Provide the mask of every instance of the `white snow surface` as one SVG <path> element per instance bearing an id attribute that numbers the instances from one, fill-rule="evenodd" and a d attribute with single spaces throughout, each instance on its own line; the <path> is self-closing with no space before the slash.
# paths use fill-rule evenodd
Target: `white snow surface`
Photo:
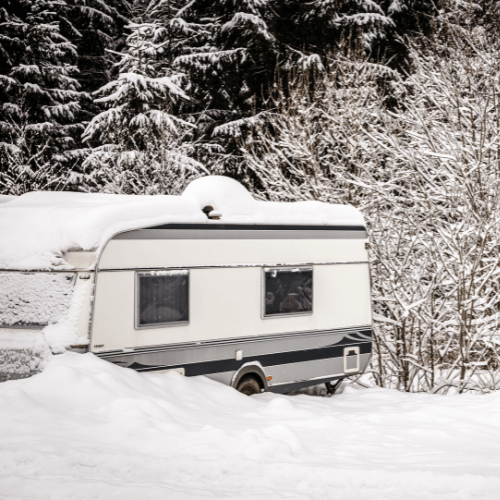
<path id="1" fill-rule="evenodd" d="M 346 386 L 342 394 L 329 398 L 264 394 L 248 397 L 204 377 L 186 378 L 176 373 L 142 374 L 107 363 L 90 354 L 68 353 L 52 357 L 43 373 L 27 379 L 0 383 L 0 499 L 19 499 L 114 499 L 127 500 L 242 499 L 434 500 L 497 500 L 500 489 L 500 394 L 446 396 L 402 393 L 378 388 L 362 389 Z"/>
<path id="2" fill-rule="evenodd" d="M 180 196 L 159 195 L 153 196 L 98 194 L 62 192 L 31 192 L 0 203 L 0 269 L 41 270 L 72 269 L 63 257 L 64 252 L 76 249 L 86 250 L 101 249 L 110 237 L 120 231 L 167 223 L 242 223 L 249 224 L 268 223 L 329 225 L 364 224 L 361 213 L 355 207 L 314 202 L 280 203 L 254 200 L 250 193 L 235 180 L 220 176 L 208 176 L 194 180 Z M 201 209 L 209 205 L 222 214 L 220 221 L 208 220 Z"/>
<path id="3" fill-rule="evenodd" d="M 71 302 L 73 292 L 75 273 L 39 273 L 25 274 L 9 272 L 5 273 L 0 272 L 0 326 L 9 326 L 19 324 L 31 324 L 46 325 L 57 322 L 60 318 L 66 314 Z"/>
<path id="4" fill-rule="evenodd" d="M 11 195 L 4 195 L 0 194 L 0 203 L 4 203 L 10 201 L 11 201 L 16 198 L 15 196 Z"/>
<path id="5" fill-rule="evenodd" d="M 81 310 L 92 286 L 90 281 L 81 282 L 75 287 L 75 273 L 34 273 L 0 272 L 0 378 L 16 378 L 36 373 L 47 353 L 63 353 L 70 345 L 87 345 L 89 341 L 86 333 L 79 332 L 78 321 Z M 38 325 L 41 329 L 30 332 L 22 330 L 24 324 Z M 21 329 L 9 329 L 12 325 Z"/>
<path id="6" fill-rule="evenodd" d="M 28 377 L 40 372 L 45 363 L 52 355 L 49 345 L 39 331 L 23 331 L 0 329 L 0 381 Z"/>

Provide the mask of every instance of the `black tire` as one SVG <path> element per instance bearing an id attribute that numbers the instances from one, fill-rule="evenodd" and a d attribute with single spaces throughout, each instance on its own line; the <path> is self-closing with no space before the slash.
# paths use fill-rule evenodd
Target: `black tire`
<path id="1" fill-rule="evenodd" d="M 253 376 L 249 375 L 250 376 L 245 376 L 238 382 L 237 390 L 242 393 L 249 396 L 261 393 L 261 387 L 257 379 Z"/>

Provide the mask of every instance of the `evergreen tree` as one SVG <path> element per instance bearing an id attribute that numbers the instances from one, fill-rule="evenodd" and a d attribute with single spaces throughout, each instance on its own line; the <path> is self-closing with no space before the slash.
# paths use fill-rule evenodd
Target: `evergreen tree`
<path id="1" fill-rule="evenodd" d="M 187 178 L 204 168 L 186 155 L 188 147 L 182 142 L 194 126 L 173 114 L 173 108 L 181 100 L 189 100 L 179 85 L 183 75 L 170 71 L 162 76 L 158 73 L 157 63 L 158 55 L 162 53 L 166 31 L 164 27 L 151 23 L 129 24 L 131 32 L 127 39 L 127 50 L 119 64 L 119 77 L 105 85 L 95 93 L 99 97 L 94 101 L 108 108 L 93 118 L 84 132 L 84 140 L 94 146 L 84 164 L 88 188 L 102 186 L 106 191 L 137 193 L 177 192 L 181 190 Z"/>
<path id="2" fill-rule="evenodd" d="M 108 0 L 67 0 L 66 14 L 70 23 L 62 23 L 61 32 L 76 45 L 78 56 L 77 63 L 79 70 L 77 77 L 82 89 L 87 92 L 93 92 L 110 81 L 112 77 L 111 73 L 113 61 L 111 55 L 107 50 L 120 50 L 125 44 L 124 27 L 130 21 L 131 7 L 126 1 Z"/>
<path id="3" fill-rule="evenodd" d="M 411 72 L 410 64 L 409 41 L 415 38 L 430 37 L 435 29 L 435 20 L 442 6 L 442 0 L 381 0 L 380 4 L 387 16 L 393 21 L 394 25 L 392 29 L 388 30 L 386 40 L 375 44 L 373 50 L 378 56 L 388 62 L 390 66 L 403 72 Z"/>
<path id="4" fill-rule="evenodd" d="M 296 40 L 294 44 L 296 49 L 306 54 L 317 54 L 324 63 L 328 56 L 336 52 L 338 47 L 345 44 L 346 39 L 350 44 L 359 45 L 368 55 L 372 53 L 374 45 L 386 39 L 387 33 L 393 26 L 393 22 L 386 14 L 380 4 L 380 0 L 315 0 L 311 3 L 298 0 L 283 0 L 282 5 L 286 8 L 292 6 L 294 13 L 292 17 L 293 21 L 293 30 L 290 34 Z"/>
<path id="5" fill-rule="evenodd" d="M 347 37 L 359 39 L 368 49 L 372 40 L 384 37 L 385 29 L 393 23 L 373 0 L 335 2 L 323 0 L 307 3 L 296 0 L 231 0 L 176 2 L 172 0 L 160 0 L 154 10 L 155 18 L 159 16 L 167 26 L 182 26 L 182 30 L 177 30 L 178 37 L 172 54 L 173 66 L 186 73 L 189 82 L 186 87 L 193 99 L 182 111 L 196 117 L 204 151 L 199 146 L 198 154 L 208 153 L 205 160 L 216 165 L 222 163 L 222 172 L 236 168 L 240 160 L 235 156 L 236 146 L 235 137 L 245 134 L 260 112 L 266 112 L 273 104 L 272 97 L 277 94 L 280 84 L 286 88 L 289 77 L 305 70 L 323 70 L 328 56 Z M 213 151 L 223 152 L 214 157 Z"/>
<path id="6" fill-rule="evenodd" d="M 202 120 L 209 125 L 204 132 L 210 135 L 215 125 L 253 113 L 253 110 L 262 108 L 263 101 L 274 78 L 274 71 L 278 61 L 278 41 L 273 32 L 274 15 L 268 0 L 219 0 L 215 2 L 204 0 L 196 0 L 178 12 L 177 17 L 182 17 L 191 29 L 189 44 L 183 48 L 183 53 L 174 60 L 174 65 L 189 74 L 190 93 L 195 99 L 196 108 L 192 111 L 206 111 Z"/>
<path id="7" fill-rule="evenodd" d="M 79 102 L 83 95 L 75 78 L 78 71 L 75 62 L 77 56 L 75 46 L 62 35 L 60 28 L 62 22 L 70 24 L 64 16 L 65 3 L 52 0 L 40 0 L 33 2 L 26 0 L 10 0 L 1 12 L 0 41 L 3 66 L 6 70 L 0 77 L 0 129 L 1 135 L 0 150 L 1 172 L 0 188 L 3 192 L 20 193 L 31 190 L 44 188 L 55 189 L 63 177 L 67 177 L 75 159 L 71 151 L 74 147 L 75 137 L 81 133 L 82 127 L 75 119 L 80 109 Z"/>

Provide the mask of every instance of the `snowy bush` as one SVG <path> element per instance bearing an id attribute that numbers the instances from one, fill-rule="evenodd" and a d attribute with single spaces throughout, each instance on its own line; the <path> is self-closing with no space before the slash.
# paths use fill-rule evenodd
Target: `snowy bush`
<path id="1" fill-rule="evenodd" d="M 361 61 L 337 60 L 330 68 L 329 75 L 311 92 L 310 82 L 302 80 L 294 88 L 289 99 L 283 98 L 276 103 L 279 112 L 269 116 L 268 124 L 257 126 L 242 148 L 249 173 L 248 180 L 261 195 L 274 200 L 315 199 L 356 204 L 364 212 L 370 230 L 375 322 L 375 349 L 372 374 L 379 385 L 409 391 L 485 390 L 499 387 L 498 333 L 500 293 L 498 282 L 500 234 L 500 119 L 498 49 L 490 42 L 481 26 L 472 29 L 470 23 L 452 24 L 444 16 L 441 35 L 412 50 L 413 75 L 403 79 L 381 67 Z M 454 43 L 441 44 L 445 34 Z"/>

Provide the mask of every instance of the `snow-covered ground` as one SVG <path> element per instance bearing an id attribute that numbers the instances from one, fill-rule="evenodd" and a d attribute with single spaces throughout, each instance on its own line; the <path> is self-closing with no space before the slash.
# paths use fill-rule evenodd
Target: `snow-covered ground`
<path id="1" fill-rule="evenodd" d="M 111 365 L 91 355 L 66 354 L 53 357 L 44 372 L 29 379 L 0 383 L 0 499 L 25 499 L 116 499 L 125 500 L 222 498 L 227 499 L 297 499 L 388 500 L 425 499 L 454 500 L 500 499 L 500 394 L 447 396 L 402 393 L 387 390 L 345 387 L 343 393 L 329 398 L 304 395 L 290 396 L 263 394 L 249 398 L 206 378 L 185 378 L 177 374 L 145 375 Z"/>

